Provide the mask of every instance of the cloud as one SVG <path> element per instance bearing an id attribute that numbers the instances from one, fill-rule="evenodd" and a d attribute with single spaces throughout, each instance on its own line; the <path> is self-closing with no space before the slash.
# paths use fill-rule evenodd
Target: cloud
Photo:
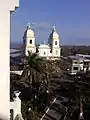
<path id="1" fill-rule="evenodd" d="M 32 26 L 33 29 L 42 31 L 43 32 L 48 30 L 52 28 L 52 24 L 48 22 L 38 22 Z"/>
<path id="2" fill-rule="evenodd" d="M 36 43 L 42 43 L 43 41 L 47 41 L 50 33 L 53 25 L 51 23 L 47 22 L 39 22 L 35 24 L 35 26 L 34 24 L 32 28 L 34 29 L 36 38 Z"/>
<path id="3" fill-rule="evenodd" d="M 60 24 L 56 25 L 56 27 L 57 31 L 60 36 L 60 43 L 63 44 L 83 44 L 87 45 L 85 44 L 90 44 L 90 32 L 89 34 L 90 28 L 90 24 L 83 24 L 83 22 L 79 24 L 63 24 L 65 25 Z M 36 23 L 30 26 L 34 29 L 35 33 L 36 41 L 36 43 L 40 44 L 41 43 L 44 41 L 48 41 L 49 35 L 51 32 L 51 31 L 53 24 L 46 21 L 47 22 L 43 21 L 44 22 L 40 21 L 42 22 L 34 22 Z M 20 26 L 18 25 L 20 27 L 16 27 L 18 26 L 16 25 L 20 23 L 16 23 L 13 21 L 14 22 L 12 26 L 11 33 L 11 41 L 18 41 L 22 42 L 22 38 L 24 34 L 24 32 L 27 26 L 26 25 L 22 23 Z"/>

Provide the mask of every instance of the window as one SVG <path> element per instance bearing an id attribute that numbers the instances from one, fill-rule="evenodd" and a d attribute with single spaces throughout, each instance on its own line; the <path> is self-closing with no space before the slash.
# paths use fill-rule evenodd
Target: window
<path id="1" fill-rule="evenodd" d="M 73 67 L 73 70 L 78 70 L 78 67 Z"/>
<path id="2" fill-rule="evenodd" d="M 84 62 L 84 65 L 89 65 L 89 62 Z"/>
<path id="3" fill-rule="evenodd" d="M 52 53 L 52 50 L 50 50 L 50 53 Z"/>
<path id="4" fill-rule="evenodd" d="M 56 49 L 56 54 L 57 56 L 58 52 Z"/>
<path id="5" fill-rule="evenodd" d="M 13 120 L 13 115 L 14 117 L 13 113 L 13 109 L 10 109 L 10 120 Z"/>
<path id="6" fill-rule="evenodd" d="M 30 40 L 30 44 L 32 44 L 32 40 Z"/>
<path id="7" fill-rule="evenodd" d="M 46 54 L 45 50 L 43 54 L 46 55 Z"/>
<path id="8" fill-rule="evenodd" d="M 57 41 L 55 41 L 55 45 L 57 45 Z"/>
<path id="9" fill-rule="evenodd" d="M 75 61 L 74 63 L 77 64 L 79 63 Z"/>

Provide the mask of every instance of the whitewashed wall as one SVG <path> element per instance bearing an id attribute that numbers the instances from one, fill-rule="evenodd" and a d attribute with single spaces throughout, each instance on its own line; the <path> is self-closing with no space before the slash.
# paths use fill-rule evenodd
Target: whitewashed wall
<path id="1" fill-rule="evenodd" d="M 7 117 L 5 118 L 9 119 L 9 102 L 10 94 L 9 96 L 10 89 L 9 91 L 10 87 L 10 81 L 9 62 L 10 61 L 9 58 L 10 45 L 9 47 L 10 41 L 10 11 L 14 11 L 16 9 L 14 8 L 19 6 L 19 0 L 0 0 L 0 42 L 1 40 L 0 49 L 0 116 Z"/>
<path id="2" fill-rule="evenodd" d="M 21 71 L 10 71 L 10 73 L 19 74 L 17 75 L 22 75 L 23 71 L 24 70 L 19 70 Z"/>
<path id="3" fill-rule="evenodd" d="M 20 92 L 19 91 L 16 95 L 16 98 L 15 96 L 14 101 L 10 102 L 10 109 L 14 110 L 13 111 L 13 119 L 15 119 L 15 117 L 19 114 L 21 114 L 21 99 L 20 101 L 19 96 Z"/>

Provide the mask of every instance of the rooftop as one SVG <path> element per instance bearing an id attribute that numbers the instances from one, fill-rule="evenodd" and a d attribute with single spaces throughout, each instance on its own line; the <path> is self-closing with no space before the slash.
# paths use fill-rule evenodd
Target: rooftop
<path id="1" fill-rule="evenodd" d="M 10 54 L 17 53 L 15 52 L 20 52 L 20 50 L 16 49 L 10 49 Z"/>
<path id="2" fill-rule="evenodd" d="M 85 59 L 78 56 L 69 56 L 67 57 L 73 60 L 83 60 Z"/>
<path id="3" fill-rule="evenodd" d="M 76 56 L 68 56 L 68 58 L 70 58 L 74 60 L 79 60 L 86 61 L 90 61 L 90 55 L 78 54 L 74 55 Z"/>
<path id="4" fill-rule="evenodd" d="M 43 48 L 50 49 L 50 47 L 48 45 L 44 44 L 40 44 L 39 48 Z"/>
<path id="5" fill-rule="evenodd" d="M 88 59 L 90 59 L 90 55 L 80 54 L 76 54 L 76 56 Z"/>

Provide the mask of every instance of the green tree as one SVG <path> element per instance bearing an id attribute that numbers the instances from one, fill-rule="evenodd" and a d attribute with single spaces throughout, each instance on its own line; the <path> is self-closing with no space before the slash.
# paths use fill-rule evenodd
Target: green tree
<path id="1" fill-rule="evenodd" d="M 17 90 L 20 90 L 21 92 L 22 86 L 20 84 L 20 75 L 18 75 L 14 73 L 10 73 L 10 100 L 14 99 L 13 98 L 13 92 Z"/>
<path id="2" fill-rule="evenodd" d="M 42 68 L 40 64 L 41 64 L 42 60 L 36 53 L 30 53 L 30 51 L 28 51 L 28 56 L 26 56 L 26 62 L 28 63 L 25 64 L 21 78 L 21 80 L 24 79 L 25 80 L 26 79 L 30 80 L 28 81 L 31 86 L 32 82 L 36 82 L 37 78 L 36 79 L 37 75 L 38 74 L 42 72 Z"/>

